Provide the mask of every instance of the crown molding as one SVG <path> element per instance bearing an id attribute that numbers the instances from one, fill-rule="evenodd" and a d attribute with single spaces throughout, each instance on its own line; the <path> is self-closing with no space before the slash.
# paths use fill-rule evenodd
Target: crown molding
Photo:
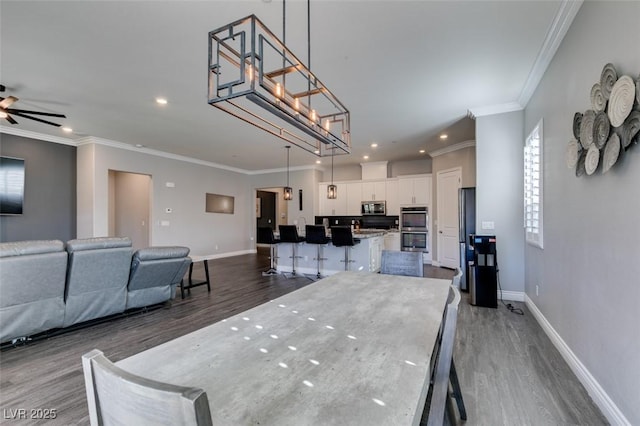
<path id="1" fill-rule="evenodd" d="M 516 102 L 511 102 L 507 103 L 474 108 L 469 109 L 469 111 L 474 117 L 478 117 L 499 114 L 510 112 L 524 110 L 523 106 Z"/>
<path id="2" fill-rule="evenodd" d="M 8 134 L 34 139 L 46 141 L 55 143 L 73 146 L 77 146 L 77 143 L 73 139 L 45 134 L 21 129 L 13 127 L 4 126 L 0 125 L 0 133 Z"/>
<path id="3" fill-rule="evenodd" d="M 476 140 L 469 140 L 467 141 L 461 142 L 450 146 L 433 151 L 429 153 L 432 158 L 466 148 L 472 147 L 476 147 Z"/>
<path id="4" fill-rule="evenodd" d="M 531 98 L 557 51 L 572 23 L 583 3 L 583 0 L 564 0 L 561 4 L 551 25 L 548 31 L 545 39 L 519 97 L 517 102 L 521 105 L 526 106 Z"/>
<path id="5" fill-rule="evenodd" d="M 541 48 L 518 98 L 517 101 L 494 105 L 472 108 L 468 110 L 467 115 L 472 118 L 523 110 L 526 106 L 537 88 L 543 76 L 551 62 L 579 10 L 583 3 L 583 0 L 563 0 L 560 5 L 552 22 L 548 30 Z"/>

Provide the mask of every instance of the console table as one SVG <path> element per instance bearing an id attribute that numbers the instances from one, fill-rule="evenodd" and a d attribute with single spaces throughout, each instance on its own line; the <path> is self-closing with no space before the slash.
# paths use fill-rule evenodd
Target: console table
<path id="1" fill-rule="evenodd" d="M 255 425 L 347 424 L 352 425 L 404 425 L 419 424 L 428 390 L 433 351 L 449 292 L 450 281 L 359 272 L 341 272 L 303 288 L 234 316 L 118 362 L 119 367 L 138 375 L 167 383 L 202 388 L 207 393 L 214 424 Z"/>

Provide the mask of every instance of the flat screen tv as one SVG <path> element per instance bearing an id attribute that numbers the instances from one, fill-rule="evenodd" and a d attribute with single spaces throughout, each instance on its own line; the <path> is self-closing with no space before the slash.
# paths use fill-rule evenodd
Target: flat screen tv
<path id="1" fill-rule="evenodd" d="M 7 157 L 0 157 L 0 214 L 5 215 L 21 215 L 23 211 L 24 191 L 25 161 L 22 159 Z"/>

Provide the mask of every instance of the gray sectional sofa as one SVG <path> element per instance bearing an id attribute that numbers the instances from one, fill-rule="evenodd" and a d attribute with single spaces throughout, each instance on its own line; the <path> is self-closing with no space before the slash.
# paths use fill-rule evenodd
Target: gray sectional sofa
<path id="1" fill-rule="evenodd" d="M 175 296 L 175 288 L 180 282 L 191 262 L 188 247 L 150 247 L 133 252 L 131 240 L 127 238 L 102 237 L 85 239 L 71 240 L 66 245 L 57 240 L 0 243 L 0 344 L 49 330 L 66 327 L 91 320 L 168 301 Z"/>

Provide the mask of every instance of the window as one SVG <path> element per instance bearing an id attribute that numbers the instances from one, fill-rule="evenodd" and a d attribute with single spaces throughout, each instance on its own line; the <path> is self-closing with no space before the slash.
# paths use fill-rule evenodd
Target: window
<path id="1" fill-rule="evenodd" d="M 540 121 L 526 139 L 524 151 L 524 222 L 526 238 L 526 242 L 543 249 L 543 141 L 543 123 L 541 119 Z"/>

